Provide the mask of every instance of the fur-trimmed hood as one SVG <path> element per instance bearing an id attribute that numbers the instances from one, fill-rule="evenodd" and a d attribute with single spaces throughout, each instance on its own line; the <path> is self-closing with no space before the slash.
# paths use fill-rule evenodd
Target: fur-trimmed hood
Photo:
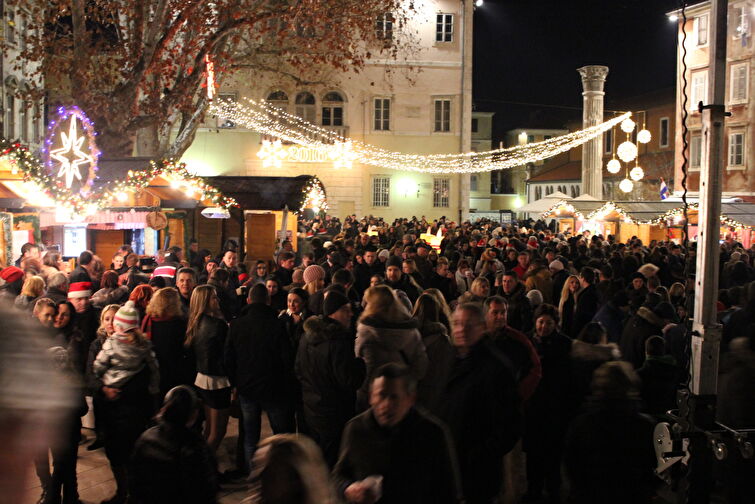
<path id="1" fill-rule="evenodd" d="M 592 344 L 577 340 L 573 340 L 571 346 L 571 358 L 586 361 L 606 361 L 617 360 L 621 358 L 621 353 L 618 346 L 614 343 L 600 344 Z"/>
<path id="2" fill-rule="evenodd" d="M 645 320 L 652 325 L 662 329 L 666 325 L 665 321 L 658 316 L 651 310 L 647 307 L 641 306 L 636 313 L 637 316 Z"/>
<path id="3" fill-rule="evenodd" d="M 317 345 L 333 339 L 345 339 L 350 337 L 349 332 L 338 322 L 328 317 L 320 316 L 312 316 L 305 321 L 303 326 L 305 333 L 304 337 L 307 344 L 313 345 Z"/>

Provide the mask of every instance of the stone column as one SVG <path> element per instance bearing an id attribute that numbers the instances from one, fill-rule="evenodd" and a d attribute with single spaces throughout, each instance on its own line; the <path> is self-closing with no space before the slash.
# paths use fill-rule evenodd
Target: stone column
<path id="1" fill-rule="evenodd" d="M 461 107 L 460 122 L 460 152 L 465 153 L 471 151 L 472 96 L 473 68 L 472 64 L 473 50 L 473 25 L 474 3 L 469 0 L 462 3 L 462 51 L 461 84 L 460 103 Z M 463 221 L 470 217 L 470 194 L 471 178 L 469 173 L 459 174 L 459 220 Z"/>
<path id="2" fill-rule="evenodd" d="M 581 77 L 583 88 L 583 129 L 603 123 L 604 85 L 609 69 L 608 67 L 599 65 L 590 65 L 577 69 Z M 602 182 L 602 147 L 603 139 L 601 135 L 583 144 L 582 167 L 582 194 L 588 194 L 600 200 L 603 199 Z"/>

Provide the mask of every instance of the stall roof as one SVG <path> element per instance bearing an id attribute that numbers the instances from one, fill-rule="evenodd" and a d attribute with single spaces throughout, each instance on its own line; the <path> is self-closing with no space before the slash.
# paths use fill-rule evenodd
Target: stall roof
<path id="1" fill-rule="evenodd" d="M 226 196 L 234 198 L 243 210 L 282 210 L 287 206 L 290 211 L 298 211 L 302 200 L 303 191 L 307 183 L 315 177 L 308 175 L 301 175 L 296 177 L 231 176 L 225 176 L 207 177 L 208 182 L 212 184 Z"/>

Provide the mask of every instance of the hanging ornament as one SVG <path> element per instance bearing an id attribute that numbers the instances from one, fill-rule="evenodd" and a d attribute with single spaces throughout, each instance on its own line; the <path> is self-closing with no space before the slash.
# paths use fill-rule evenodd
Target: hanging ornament
<path id="1" fill-rule="evenodd" d="M 630 141 L 625 141 L 618 146 L 617 150 L 617 154 L 620 159 L 625 162 L 630 162 L 637 158 L 638 151 L 637 146 Z"/>
<path id="2" fill-rule="evenodd" d="M 640 181 L 644 176 L 644 171 L 640 166 L 636 166 L 630 170 L 629 175 L 632 180 L 636 181 Z"/>
<path id="3" fill-rule="evenodd" d="M 619 187 L 619 188 L 622 192 L 627 193 L 631 192 L 633 189 L 634 184 L 633 183 L 630 179 L 626 178 L 620 182 Z"/>
<path id="4" fill-rule="evenodd" d="M 612 159 L 608 162 L 606 167 L 608 172 L 612 174 L 615 174 L 619 172 L 621 168 L 621 164 L 616 158 Z"/>
<path id="5" fill-rule="evenodd" d="M 637 140 L 639 143 L 646 144 L 650 142 L 652 138 L 652 136 L 649 130 L 643 128 L 643 129 L 638 132 L 637 136 Z"/>
<path id="6" fill-rule="evenodd" d="M 81 109 L 73 107 L 58 107 L 57 112 L 57 117 L 49 124 L 43 154 L 49 176 L 55 178 L 57 184 L 74 194 L 85 196 L 89 193 L 96 176 L 97 164 L 100 153 L 95 142 L 95 131 L 93 125 Z"/>
<path id="7" fill-rule="evenodd" d="M 630 118 L 626 118 L 620 123 L 620 127 L 622 131 L 626 133 L 630 133 L 634 130 L 635 126 L 635 122 L 631 119 Z"/>

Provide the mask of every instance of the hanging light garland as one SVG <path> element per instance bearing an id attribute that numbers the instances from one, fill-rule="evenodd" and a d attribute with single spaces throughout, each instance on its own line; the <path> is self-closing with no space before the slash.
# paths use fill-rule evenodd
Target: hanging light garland
<path id="1" fill-rule="evenodd" d="M 24 181 L 40 193 L 49 196 L 62 210 L 73 215 L 90 215 L 101 209 L 111 207 L 113 202 L 124 202 L 128 200 L 128 193 L 139 191 L 147 187 L 154 178 L 161 176 L 170 181 L 172 187 L 183 190 L 190 196 L 198 195 L 201 200 L 211 200 L 214 205 L 226 208 L 239 205 L 233 198 L 223 196 L 218 189 L 212 186 L 203 179 L 189 173 L 184 163 L 177 163 L 173 160 L 151 161 L 147 170 L 129 171 L 127 178 L 92 191 L 85 198 L 77 191 L 72 191 L 61 184 L 56 172 L 49 172 L 42 162 L 19 143 L 0 138 L 0 158 L 10 164 L 12 173 L 20 173 Z"/>
<path id="2" fill-rule="evenodd" d="M 620 123 L 620 127 L 622 131 L 628 134 L 632 132 L 633 131 L 635 127 L 635 123 L 632 119 L 628 118 L 626 118 Z"/>
<path id="3" fill-rule="evenodd" d="M 159 162 L 150 161 L 148 169 L 135 171 L 129 170 L 127 179 L 116 183 L 105 189 L 101 198 L 105 204 L 113 200 L 125 201 L 124 195 L 130 192 L 137 192 L 147 188 L 153 179 L 161 177 L 170 182 L 172 188 L 183 191 L 192 198 L 196 193 L 200 201 L 210 200 L 215 207 L 229 208 L 238 205 L 235 199 L 223 195 L 218 189 L 206 182 L 203 178 L 191 174 L 187 169 L 185 163 L 179 163 L 172 159 L 166 159 Z"/>
<path id="4" fill-rule="evenodd" d="M 595 138 L 630 116 L 629 112 L 598 125 L 540 142 L 483 152 L 472 152 L 457 154 L 416 155 L 389 151 L 366 143 L 348 139 L 333 131 L 320 127 L 265 102 L 246 98 L 241 101 L 214 101 L 209 108 L 210 113 L 250 129 L 282 140 L 317 149 L 340 143 L 350 143 L 352 155 L 350 161 L 390 169 L 428 173 L 474 173 L 509 168 L 543 160 L 567 151 Z"/>

